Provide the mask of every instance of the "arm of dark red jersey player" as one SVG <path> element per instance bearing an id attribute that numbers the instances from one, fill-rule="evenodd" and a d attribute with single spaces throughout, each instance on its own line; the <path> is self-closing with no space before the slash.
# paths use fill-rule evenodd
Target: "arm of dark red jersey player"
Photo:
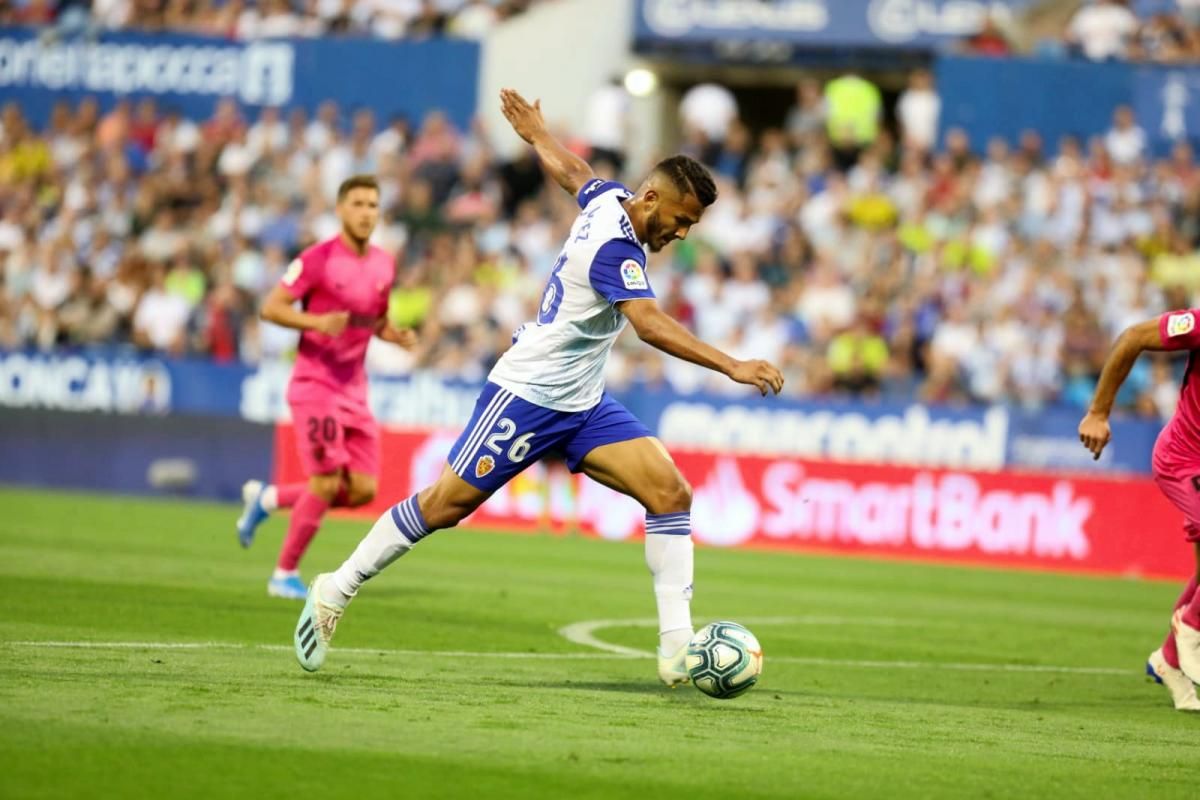
<path id="1" fill-rule="evenodd" d="M 642 341 L 670 355 L 724 374 L 736 382 L 756 386 L 764 396 L 770 391 L 779 394 L 785 381 L 782 374 L 774 365 L 762 360 L 739 361 L 697 338 L 682 325 L 662 310 L 654 299 L 628 299 L 616 305 L 627 318 Z"/>
<path id="2" fill-rule="evenodd" d="M 1104 364 L 1091 404 L 1078 429 L 1081 441 L 1097 460 L 1112 437 L 1108 419 L 1117 394 L 1140 354 L 1145 351 L 1191 349 L 1200 345 L 1200 331 L 1196 331 L 1196 312 L 1187 311 L 1168 314 L 1130 326 L 1118 337 Z"/>
<path id="3" fill-rule="evenodd" d="M 583 185 L 596 176 L 586 161 L 572 153 L 552 136 L 547 129 L 540 108 L 540 100 L 530 104 L 516 90 L 504 89 L 500 94 L 502 112 L 519 136 L 534 147 L 545 170 L 560 186 L 576 197 Z"/>
<path id="4" fill-rule="evenodd" d="M 331 336 L 338 336 L 346 329 L 349 319 L 349 312 L 343 311 L 315 314 L 294 307 L 296 299 L 283 285 L 276 285 L 269 294 L 260 309 L 260 318 L 281 326 L 304 331 L 316 331 Z"/>

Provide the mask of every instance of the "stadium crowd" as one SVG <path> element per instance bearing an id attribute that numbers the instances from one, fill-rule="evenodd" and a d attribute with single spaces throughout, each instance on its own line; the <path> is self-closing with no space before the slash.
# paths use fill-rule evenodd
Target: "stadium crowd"
<path id="1" fill-rule="evenodd" d="M 971 142 L 957 130 L 934 152 L 938 99 L 928 74 L 917 72 L 898 103 L 896 133 L 870 113 L 844 116 L 846 93 L 870 101 L 872 88 L 856 76 L 799 86 L 796 105 L 778 127 L 751 134 L 727 89 L 701 84 L 681 104 L 686 150 L 713 166 L 721 196 L 691 236 L 650 259 L 650 278 L 665 307 L 702 337 L 742 357 L 771 358 L 786 371 L 790 395 L 856 394 L 946 402 L 1009 402 L 1032 406 L 1085 404 L 1110 340 L 1124 325 L 1189 302 L 1200 285 L 1200 168 L 1186 144 L 1155 160 L 1127 108 L 1116 110 L 1112 131 L 1092 141 Z M 534 316 L 545 282 L 576 209 L 570 197 L 548 185 L 531 153 L 499 160 L 481 126 L 459 131 L 438 112 L 410 127 L 403 119 L 385 124 L 364 109 L 348 115 L 330 101 L 311 117 L 300 110 L 265 110 L 253 120 L 227 101 L 207 120 L 187 120 L 143 98 L 102 113 L 93 101 L 58 106 L 44 130 L 33 130 L 13 103 L 0 112 L 0 348 L 115 346 L 256 363 L 288 359 L 296 334 L 258 321 L 255 307 L 300 249 L 339 230 L 332 203 L 337 184 L 350 173 L 373 172 L 381 177 L 383 218 L 375 242 L 395 252 L 400 266 L 389 312 L 396 324 L 420 328 L 423 344 L 411 353 L 377 342 L 369 355 L 372 370 L 399 373 L 418 366 L 473 380 L 483 377 L 519 325 Z M 732 388 L 712 373 L 662 357 L 626 335 L 610 363 L 613 384 L 668 385 L 682 392 Z M 595 111 L 568 140 L 603 173 L 635 181 L 643 165 L 626 165 L 619 125 L 603 109 L 621 108 L 621 88 L 610 85 L 593 97 Z M 1145 415 L 1167 414 L 1174 405 L 1171 363 L 1154 361 L 1139 365 L 1121 401 Z"/>
<path id="2" fill-rule="evenodd" d="M 170 31 L 242 40 L 277 37 L 372 36 L 388 39 L 419 38 L 442 35 L 481 39 L 497 24 L 544 0 L 0 0 L 0 24 L 46 26 L 47 32 L 68 35 L 83 33 L 94 35 L 106 30 Z"/>
<path id="3" fill-rule="evenodd" d="M 1087 0 L 1071 15 L 1062 39 L 1073 53 L 1094 61 L 1121 60 L 1174 64 L 1200 61 L 1200 0 Z"/>

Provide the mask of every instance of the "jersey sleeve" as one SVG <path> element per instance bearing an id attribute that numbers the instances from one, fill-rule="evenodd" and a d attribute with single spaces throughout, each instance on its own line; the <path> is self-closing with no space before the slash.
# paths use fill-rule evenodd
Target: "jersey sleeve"
<path id="1" fill-rule="evenodd" d="M 1197 327 L 1197 317 L 1200 313 L 1200 308 L 1191 310 L 1171 311 L 1160 316 L 1159 321 L 1160 338 L 1166 350 L 1200 350 L 1200 331 Z"/>
<path id="2" fill-rule="evenodd" d="M 645 254 L 642 249 L 626 240 L 613 239 L 600 247 L 589 270 L 589 280 L 594 290 L 612 305 L 625 300 L 655 298 L 645 271 Z"/>
<path id="3" fill-rule="evenodd" d="M 591 202 L 603 194 L 613 190 L 618 190 L 628 194 L 628 189 L 618 182 L 612 181 L 605 181 L 597 178 L 589 181 L 580 189 L 577 197 L 577 201 L 580 209 L 586 209 Z"/>
<path id="4" fill-rule="evenodd" d="M 301 254 L 290 263 L 280 281 L 280 285 L 294 297 L 298 299 L 306 297 L 321 281 L 323 263 L 315 251 L 308 251 Z"/>

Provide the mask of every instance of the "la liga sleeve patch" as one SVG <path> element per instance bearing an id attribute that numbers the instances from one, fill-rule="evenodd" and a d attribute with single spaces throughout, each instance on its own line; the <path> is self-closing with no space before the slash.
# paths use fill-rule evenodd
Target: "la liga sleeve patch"
<path id="1" fill-rule="evenodd" d="M 300 258 L 295 258 L 288 266 L 282 279 L 282 283 L 288 286 L 294 286 L 301 276 L 303 271 L 303 264 Z"/>
<path id="2" fill-rule="evenodd" d="M 1168 316 L 1166 327 L 1166 332 L 1168 337 L 1173 337 L 1185 335 L 1191 333 L 1195 327 L 1195 316 L 1191 311 L 1186 313 L 1172 314 Z"/>
<path id="3" fill-rule="evenodd" d="M 648 283 L 644 272 L 640 264 L 636 261 L 632 259 L 627 259 L 621 264 L 620 271 L 622 282 L 625 288 L 629 290 L 644 290 L 648 289 Z"/>

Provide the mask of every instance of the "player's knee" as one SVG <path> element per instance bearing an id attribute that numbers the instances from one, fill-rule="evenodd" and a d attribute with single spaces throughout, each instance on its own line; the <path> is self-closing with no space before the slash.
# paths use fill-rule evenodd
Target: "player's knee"
<path id="1" fill-rule="evenodd" d="M 347 496 L 348 505 L 352 507 L 357 507 L 368 504 L 374 500 L 377 494 L 377 485 L 376 481 L 369 479 L 358 478 L 352 479 L 349 485 Z"/>
<path id="2" fill-rule="evenodd" d="M 647 504 L 647 510 L 653 514 L 675 513 L 685 511 L 690 511 L 693 497 L 691 486 L 682 475 L 676 473 L 669 478 L 664 479 L 653 493 Z"/>
<path id="3" fill-rule="evenodd" d="M 310 492 L 327 503 L 332 504 L 335 500 L 341 487 L 341 476 L 336 474 L 318 475 L 310 477 L 308 487 Z"/>
<path id="4" fill-rule="evenodd" d="M 473 495 L 468 497 L 439 481 L 422 492 L 419 497 L 420 508 L 426 523 L 430 529 L 442 529 L 454 527 L 477 508 L 482 500 Z"/>

